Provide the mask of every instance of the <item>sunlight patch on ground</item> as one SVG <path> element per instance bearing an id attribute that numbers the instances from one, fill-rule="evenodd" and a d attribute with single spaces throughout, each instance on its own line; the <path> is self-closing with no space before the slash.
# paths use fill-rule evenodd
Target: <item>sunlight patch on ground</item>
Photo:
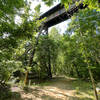
<path id="1" fill-rule="evenodd" d="M 19 88 L 20 89 L 16 89 L 19 87 L 13 87 L 12 90 L 12 92 L 14 88 L 14 92 L 20 92 L 21 96 L 21 99 L 13 99 L 16 100 L 94 100 L 93 95 L 93 91 L 85 89 L 84 91 L 84 87 L 85 88 L 83 83 L 85 82 L 81 81 L 80 81 L 73 79 L 65 78 L 61 77 L 59 78 L 55 78 L 49 81 L 48 82 L 41 85 L 33 86 L 28 87 L 28 90 L 26 91 Z M 77 87 L 79 86 L 79 90 L 77 91 L 75 88 Z M 89 85 L 88 83 L 87 86 Z M 80 85 L 78 84 L 82 84 Z"/>
<path id="2" fill-rule="evenodd" d="M 79 94 L 74 95 L 79 98 L 82 98 L 86 97 L 87 98 L 91 98 L 86 100 L 94 100 L 94 96 L 93 95 L 89 95 L 89 94 L 83 92 L 79 92 Z M 84 100 L 85 99 L 83 99 L 83 100 Z"/>

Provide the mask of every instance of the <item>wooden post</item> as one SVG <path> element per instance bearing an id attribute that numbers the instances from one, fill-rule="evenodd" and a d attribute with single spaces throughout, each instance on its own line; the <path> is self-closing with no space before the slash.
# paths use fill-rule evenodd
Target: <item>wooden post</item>
<path id="1" fill-rule="evenodd" d="M 26 86 L 27 85 L 28 77 L 28 71 L 26 69 L 25 76 L 24 85 Z"/>

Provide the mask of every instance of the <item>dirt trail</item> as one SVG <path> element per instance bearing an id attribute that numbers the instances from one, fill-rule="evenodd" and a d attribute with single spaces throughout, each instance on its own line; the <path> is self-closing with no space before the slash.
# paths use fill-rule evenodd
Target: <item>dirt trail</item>
<path id="1" fill-rule="evenodd" d="M 63 77 L 56 77 L 58 78 L 54 78 L 46 83 L 46 85 L 44 82 L 44 85 L 35 86 L 31 86 L 26 90 L 28 91 L 25 91 L 17 87 L 13 87 L 11 88 L 12 92 L 18 93 L 20 94 L 20 98 L 16 98 L 16 96 L 14 96 L 12 100 L 94 100 L 92 99 L 91 98 L 87 96 L 88 97 L 81 99 L 83 98 L 79 98 L 76 94 L 76 92 L 75 88 L 72 87 L 72 83 L 77 80 L 74 79 L 72 78 L 67 79 Z"/>

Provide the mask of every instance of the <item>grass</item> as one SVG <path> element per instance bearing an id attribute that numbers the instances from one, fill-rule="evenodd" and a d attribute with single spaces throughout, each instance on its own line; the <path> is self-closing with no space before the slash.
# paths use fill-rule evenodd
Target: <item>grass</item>
<path id="1" fill-rule="evenodd" d="M 75 96 L 78 97 L 83 100 L 94 100 L 94 95 L 92 86 L 91 82 L 81 81 L 83 80 L 79 80 L 72 82 L 72 88 L 76 90 L 76 92 Z M 84 99 L 84 97 L 87 97 L 87 99 Z"/>

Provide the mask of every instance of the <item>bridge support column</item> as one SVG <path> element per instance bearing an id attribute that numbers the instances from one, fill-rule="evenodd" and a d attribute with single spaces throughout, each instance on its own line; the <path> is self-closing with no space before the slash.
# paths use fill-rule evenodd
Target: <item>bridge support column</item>
<path id="1" fill-rule="evenodd" d="M 51 78 L 52 78 L 51 65 L 51 56 L 50 49 L 50 45 L 49 41 L 48 42 L 48 77 Z M 46 30 L 47 39 L 48 41 L 49 39 L 48 32 L 48 27 L 46 27 L 45 32 Z"/>

